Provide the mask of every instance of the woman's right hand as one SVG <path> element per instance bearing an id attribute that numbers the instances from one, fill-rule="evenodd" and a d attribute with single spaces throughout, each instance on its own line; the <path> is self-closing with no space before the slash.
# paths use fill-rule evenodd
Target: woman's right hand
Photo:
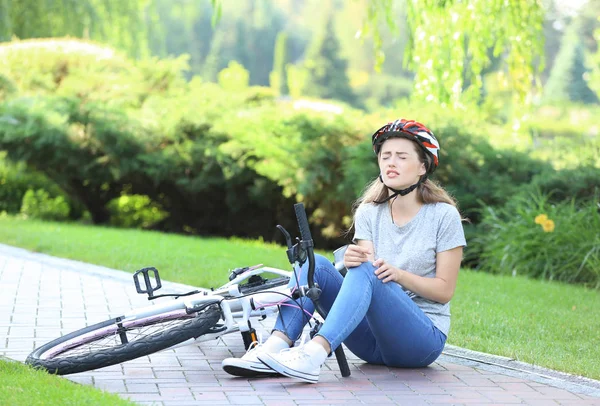
<path id="1" fill-rule="evenodd" d="M 346 268 L 356 267 L 369 260 L 373 255 L 372 249 L 368 247 L 351 244 L 346 250 L 344 256 L 344 264 Z"/>

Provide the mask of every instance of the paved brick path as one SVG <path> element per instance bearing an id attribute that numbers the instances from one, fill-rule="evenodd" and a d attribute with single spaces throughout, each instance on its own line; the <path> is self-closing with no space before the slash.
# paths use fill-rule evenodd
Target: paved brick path
<path id="1" fill-rule="evenodd" d="M 66 376 L 70 380 L 116 393 L 141 404 L 164 405 L 315 405 L 332 404 L 461 405 L 521 404 L 534 405 L 600 405 L 600 382 L 574 377 L 500 358 L 449 347 L 433 366 L 420 369 L 399 369 L 368 365 L 348 353 L 352 376 L 341 379 L 335 359 L 328 361 L 322 371 L 320 382 L 314 385 L 295 382 L 287 378 L 247 379 L 232 377 L 221 370 L 220 363 L 224 357 L 242 355 L 244 351 L 240 336 L 232 333 L 223 340 L 170 350 L 119 365 L 94 371 Z M 119 315 L 134 306 L 148 305 L 148 300 L 135 292 L 130 274 L 87 264 L 32 253 L 0 244 L 0 356 L 22 361 L 34 348 L 60 335 L 99 321 Z M 188 288 L 166 282 L 164 290 L 180 292 Z M 260 329 L 269 328 L 269 322 Z"/>

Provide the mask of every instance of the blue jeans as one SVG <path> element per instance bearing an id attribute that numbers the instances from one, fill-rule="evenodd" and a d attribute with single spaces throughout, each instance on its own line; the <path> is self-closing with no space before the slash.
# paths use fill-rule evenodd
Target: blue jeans
<path id="1" fill-rule="evenodd" d="M 409 297 L 398 284 L 393 282 L 383 284 L 374 274 L 375 267 L 369 261 L 350 269 L 344 279 L 328 259 L 316 254 L 314 279 L 321 289 L 320 304 L 329 313 L 318 334 L 327 340 L 333 350 L 343 342 L 356 356 L 372 364 L 382 364 L 392 367 L 421 367 L 429 365 L 436 360 L 444 348 L 446 336 L 436 328 L 428 317 Z M 282 306 L 274 330 L 283 331 L 293 342 L 300 337 L 307 320 L 300 309 L 288 306 Z M 311 314 L 314 310 L 314 305 L 309 298 L 300 298 L 303 308 Z M 300 284 L 307 284 L 308 262 L 301 267 Z M 289 287 L 296 286 L 296 281 L 292 278 Z"/>

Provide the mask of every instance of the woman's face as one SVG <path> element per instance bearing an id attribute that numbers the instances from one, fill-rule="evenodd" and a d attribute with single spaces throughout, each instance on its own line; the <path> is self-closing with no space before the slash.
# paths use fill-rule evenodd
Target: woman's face
<path id="1" fill-rule="evenodd" d="M 426 173 L 425 165 L 420 161 L 416 143 L 404 138 L 392 138 L 385 141 L 381 148 L 378 160 L 380 171 L 385 184 L 390 187 L 396 189 L 404 189 L 418 182 L 419 178 Z"/>

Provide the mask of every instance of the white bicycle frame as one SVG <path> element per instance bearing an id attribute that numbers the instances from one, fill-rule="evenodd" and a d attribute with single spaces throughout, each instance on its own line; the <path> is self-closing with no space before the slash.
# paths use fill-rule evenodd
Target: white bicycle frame
<path id="1" fill-rule="evenodd" d="M 270 267 L 262 267 L 241 274 L 226 284 L 214 290 L 203 288 L 197 288 L 201 291 L 192 295 L 166 301 L 141 308 L 134 309 L 124 315 L 121 323 L 126 324 L 144 319 L 159 317 L 166 314 L 186 312 L 200 308 L 209 303 L 219 303 L 222 311 L 222 322 L 219 323 L 221 328 L 217 332 L 204 334 L 195 339 L 189 340 L 170 348 L 175 348 L 197 342 L 202 342 L 216 339 L 225 334 L 238 331 L 242 332 L 250 330 L 252 318 L 263 318 L 278 311 L 276 305 L 287 300 L 292 294 L 292 289 L 285 285 L 269 288 L 265 291 L 258 291 L 248 294 L 241 294 L 240 289 L 240 284 L 255 275 L 259 275 L 266 272 L 289 278 L 294 278 L 294 272 Z M 253 307 L 253 303 L 261 305 L 257 308 Z"/>

